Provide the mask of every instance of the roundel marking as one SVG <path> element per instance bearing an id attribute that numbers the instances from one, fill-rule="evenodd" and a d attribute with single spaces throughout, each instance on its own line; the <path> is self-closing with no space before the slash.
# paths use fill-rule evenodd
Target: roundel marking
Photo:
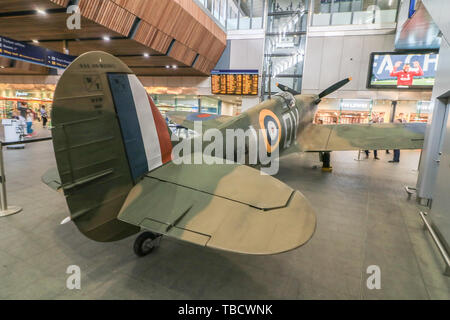
<path id="1" fill-rule="evenodd" d="M 216 114 L 200 113 L 196 112 L 198 113 L 191 113 L 186 116 L 186 120 L 193 121 L 203 121 L 216 119 L 220 116 Z"/>
<path id="2" fill-rule="evenodd" d="M 271 152 L 277 148 L 281 139 L 281 125 L 279 120 L 275 114 L 271 111 L 267 109 L 262 109 L 259 115 L 259 119 L 260 127 L 264 132 L 264 139 L 266 144 L 266 148 L 267 152 Z"/>

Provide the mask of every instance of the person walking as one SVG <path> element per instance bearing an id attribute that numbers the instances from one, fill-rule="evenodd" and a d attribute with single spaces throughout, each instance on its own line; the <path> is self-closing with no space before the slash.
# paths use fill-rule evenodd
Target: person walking
<path id="1" fill-rule="evenodd" d="M 47 128 L 46 127 L 48 120 L 48 115 L 46 109 L 44 105 L 41 105 L 40 112 L 43 124 L 43 128 Z"/>

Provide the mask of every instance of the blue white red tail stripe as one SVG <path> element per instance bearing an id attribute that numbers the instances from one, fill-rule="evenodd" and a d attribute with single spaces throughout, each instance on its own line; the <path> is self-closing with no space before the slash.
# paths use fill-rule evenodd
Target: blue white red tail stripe
<path id="1" fill-rule="evenodd" d="M 135 181 L 148 172 L 163 165 L 165 163 L 171 160 L 171 156 L 172 146 L 168 129 L 166 124 L 161 115 L 137 77 L 133 74 L 109 74 L 109 80 L 111 89 L 117 114 L 119 118 L 123 139 L 129 162 L 131 173 Z"/>

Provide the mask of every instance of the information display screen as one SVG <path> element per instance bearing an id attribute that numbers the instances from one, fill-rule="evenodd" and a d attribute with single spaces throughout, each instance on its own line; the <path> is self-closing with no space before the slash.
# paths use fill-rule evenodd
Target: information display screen
<path id="1" fill-rule="evenodd" d="M 408 53 L 378 53 L 376 52 L 371 54 L 368 83 L 367 88 L 386 88 L 409 89 L 421 89 L 432 88 L 434 84 L 438 61 L 439 54 L 434 52 Z"/>
<path id="2" fill-rule="evenodd" d="M 211 75 L 211 88 L 212 94 L 233 95 L 258 95 L 258 89 L 259 79 L 258 70 L 212 70 Z"/>

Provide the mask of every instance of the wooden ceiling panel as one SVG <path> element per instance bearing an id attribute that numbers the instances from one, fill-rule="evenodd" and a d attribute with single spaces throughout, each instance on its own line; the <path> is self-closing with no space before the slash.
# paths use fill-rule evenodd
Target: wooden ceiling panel
<path id="1" fill-rule="evenodd" d="M 201 54 L 210 61 L 218 61 L 226 46 L 226 33 L 208 16 L 203 11 L 200 7 L 191 0 L 168 0 L 164 1 L 156 0 L 106 0 L 111 1 L 131 12 L 142 19 L 141 24 L 145 24 L 140 31 L 144 34 L 139 34 L 140 38 L 147 36 L 147 42 L 140 39 L 137 41 L 147 44 L 151 43 L 152 34 L 155 32 L 152 28 L 158 30 L 164 34 L 163 38 L 172 38 L 179 42 L 194 52 Z M 183 61 L 186 65 L 191 56 L 184 57 Z"/>
<path id="2" fill-rule="evenodd" d="M 215 64 L 210 61 L 204 57 L 200 55 L 194 65 L 195 68 L 201 72 L 205 73 L 209 73 L 214 67 Z"/>
<path id="3" fill-rule="evenodd" d="M 173 66 L 171 65 L 176 65 L 178 66 L 183 65 L 178 62 L 178 61 L 171 58 L 172 57 L 164 56 L 153 56 L 147 57 L 137 56 L 134 56 L 130 57 L 119 57 L 124 63 L 131 67 L 142 66 L 156 67 L 160 67 L 165 68 L 166 65 Z"/>
<path id="4" fill-rule="evenodd" d="M 99 0 L 80 0 L 79 5 L 81 13 L 83 16 L 99 24 L 124 36 L 128 36 L 130 32 L 136 17 L 132 14 L 111 1 Z"/>
<path id="5" fill-rule="evenodd" d="M 16 75 L 20 74 L 21 75 L 25 74 L 38 75 L 49 75 L 49 68 L 39 65 L 29 63 L 24 61 L 15 60 L 7 59 L 9 58 L 0 57 L 0 75 Z"/>
<path id="6" fill-rule="evenodd" d="M 5 17 L 0 17 L 0 29 L 2 35 L 8 37 L 21 41 L 29 41 L 33 39 L 42 40 L 68 39 L 85 38 L 96 38 L 105 36 L 114 37 L 121 37 L 121 35 L 97 24 L 83 17 L 81 22 L 82 28 L 79 30 L 71 30 L 67 29 L 66 22 L 68 15 L 65 13 L 55 13 L 57 14 L 37 15 L 38 14 L 33 15 Z"/>
<path id="7" fill-rule="evenodd" d="M 12 60 L 8 58 L 4 57 L 1 57 L 0 55 L 0 68 L 5 68 L 10 67 Z"/>
<path id="8" fill-rule="evenodd" d="M 64 53 L 64 42 L 62 41 L 50 41 L 52 42 L 47 42 L 31 43 L 34 45 L 38 46 L 55 51 L 62 53 Z"/>
<path id="9" fill-rule="evenodd" d="M 188 66 L 191 66 L 197 54 L 197 53 L 178 41 L 175 41 L 169 53 L 169 56 L 179 61 Z"/>
<path id="10" fill-rule="evenodd" d="M 33 10 L 41 9 L 45 10 L 63 8 L 69 4 L 69 0 L 0 0 L 0 12 L 18 12 L 13 15 L 7 14 L 0 17 L 0 34 L 20 41 L 40 40 L 37 45 L 63 53 L 65 45 L 71 55 L 77 55 L 94 50 L 102 50 L 118 56 L 131 67 L 148 67 L 135 69 L 141 74 L 152 75 L 207 75 L 220 57 L 225 47 L 226 35 L 220 27 L 192 0 L 79 0 L 82 17 L 80 30 L 69 30 L 66 25 L 69 15 L 61 11 L 50 11 L 44 15 L 33 12 Z M 31 67 L 21 68 L 31 73 L 40 72 Z M 166 65 L 178 65 L 177 69 L 165 69 Z M 198 54 L 199 58 L 191 68 Z M 101 40 L 107 36 L 110 40 Z M 150 54 L 147 59 L 143 54 Z M 44 71 L 48 73 L 47 67 Z"/>
<path id="11" fill-rule="evenodd" d="M 34 1 L 26 0 L 0 0 L 0 13 L 7 13 L 24 11 L 53 9 L 61 8 L 60 6 L 47 0 L 32 0 Z M 69 2 L 69 0 L 64 0 L 64 2 Z"/>
<path id="12" fill-rule="evenodd" d="M 170 45 L 173 39 L 149 24 L 143 21 L 142 20 L 139 26 L 133 39 L 153 49 L 154 50 L 164 54 L 168 51 Z"/>
<path id="13" fill-rule="evenodd" d="M 141 76 L 204 76 L 205 74 L 192 68 L 179 68 L 175 69 L 157 68 L 134 68 L 132 67 L 131 69 L 136 75 Z"/>
<path id="14" fill-rule="evenodd" d="M 127 39 L 111 39 L 110 41 L 98 40 L 68 41 L 68 45 L 69 53 L 72 55 L 79 55 L 86 52 L 90 51 L 99 50 L 107 52 L 114 55 L 142 55 L 145 53 L 152 55 L 160 54 L 160 53 L 145 46 L 133 40 Z"/>

